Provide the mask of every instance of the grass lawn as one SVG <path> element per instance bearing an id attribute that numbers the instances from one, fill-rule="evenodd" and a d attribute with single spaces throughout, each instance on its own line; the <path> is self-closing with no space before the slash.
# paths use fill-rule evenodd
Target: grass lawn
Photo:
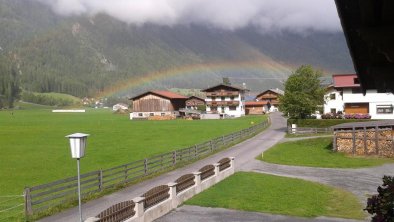
<path id="1" fill-rule="evenodd" d="M 263 116 L 249 116 L 241 118 L 224 120 L 211 120 L 189 121 L 185 120 L 163 121 L 130 121 L 128 115 L 113 114 L 110 110 L 88 109 L 86 113 L 52 113 L 50 109 L 33 109 L 27 110 L 0 111 L 0 173 L 1 177 L 0 184 L 0 195 L 21 195 L 25 186 L 32 186 L 76 175 L 76 163 L 71 157 L 68 140 L 65 136 L 72 133 L 79 132 L 90 134 L 86 151 L 86 155 L 81 162 L 81 173 L 99 169 L 104 169 L 141 159 L 154 155 L 193 145 L 213 138 L 251 126 L 251 121 L 258 123 L 267 118 Z"/>
<path id="2" fill-rule="evenodd" d="M 306 217 L 326 216 L 333 217 L 361 219 L 365 216 L 362 211 L 362 207 L 356 196 L 346 191 L 320 184 L 303 180 L 256 173 L 239 172 L 194 197 L 186 202 L 186 204 L 208 207 L 216 207 L 249 211 L 288 215 Z"/>
<path id="3" fill-rule="evenodd" d="M 278 144 L 263 153 L 263 157 L 257 157 L 261 160 L 272 163 L 287 165 L 309 166 L 314 167 L 341 168 L 348 168 L 369 167 L 381 165 L 387 163 L 394 163 L 394 158 L 364 157 L 354 157 L 338 152 L 332 152 L 332 137 L 327 138 L 318 138 L 295 141 L 287 142 Z"/>

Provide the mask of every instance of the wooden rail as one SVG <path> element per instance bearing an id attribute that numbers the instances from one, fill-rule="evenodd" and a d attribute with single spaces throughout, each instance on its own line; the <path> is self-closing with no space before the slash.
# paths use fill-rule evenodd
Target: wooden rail
<path id="1" fill-rule="evenodd" d="M 326 128 L 322 128 L 304 127 L 300 127 L 294 128 L 288 127 L 288 133 L 291 134 L 309 134 L 326 133 L 332 133 L 333 131 L 334 130 L 330 127 Z"/>
<path id="2" fill-rule="evenodd" d="M 169 192 L 170 188 L 166 185 L 161 185 L 156 187 L 155 187 L 150 190 L 142 195 L 142 197 L 145 197 L 144 202 L 144 209 L 150 208 L 151 207 L 169 198 L 170 196 Z"/>
<path id="3" fill-rule="evenodd" d="M 135 203 L 132 201 L 123 201 L 125 202 L 118 203 L 103 211 L 98 215 L 97 214 L 96 218 L 101 218 L 96 222 L 120 222 L 125 220 L 126 219 L 130 218 L 136 214 L 135 209 L 134 211 Z"/>
<path id="4" fill-rule="evenodd" d="M 91 194 L 103 191 L 103 190 L 131 182 L 151 174 L 169 169 L 177 164 L 199 158 L 207 155 L 221 148 L 234 144 L 259 132 L 269 125 L 269 119 L 259 124 L 256 124 L 251 127 L 226 135 L 215 138 L 209 141 L 198 144 L 185 148 L 150 157 L 143 160 L 135 161 L 108 169 L 99 170 L 87 173 L 81 175 L 82 196 L 84 197 Z M 28 216 L 45 211 L 51 208 L 74 201 L 78 198 L 77 193 L 77 177 L 72 177 L 60 180 L 49 183 L 25 188 L 25 214 Z"/>

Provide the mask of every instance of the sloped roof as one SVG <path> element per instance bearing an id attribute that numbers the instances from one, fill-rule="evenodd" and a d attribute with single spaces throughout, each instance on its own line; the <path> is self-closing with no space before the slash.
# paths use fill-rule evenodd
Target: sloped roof
<path id="1" fill-rule="evenodd" d="M 238 91 L 248 91 L 248 90 L 241 87 L 238 87 L 238 86 L 223 84 L 224 83 L 220 84 L 204 89 L 200 91 L 205 92 L 218 87 L 226 87 L 231 88 Z"/>
<path id="2" fill-rule="evenodd" d="M 277 88 L 275 89 L 269 89 L 262 92 L 257 95 L 256 98 L 268 92 L 269 91 L 273 92 L 279 95 L 284 95 L 284 91 Z"/>
<path id="3" fill-rule="evenodd" d="M 355 82 L 357 82 L 356 78 L 357 79 L 358 78 L 356 74 L 334 74 L 333 77 L 334 87 L 338 88 L 347 87 L 360 87 L 360 84 Z"/>
<path id="4" fill-rule="evenodd" d="M 149 91 L 139 95 L 132 98 L 130 98 L 130 100 L 134 100 L 149 94 L 152 94 L 169 99 L 187 99 L 187 97 L 175 93 L 170 91 L 166 91 L 162 90 L 164 91 Z"/>
<path id="5" fill-rule="evenodd" d="M 205 101 L 205 99 L 197 96 L 191 96 L 187 98 L 190 99 L 194 99 L 192 98 L 198 99 L 202 101 Z"/>
<path id="6" fill-rule="evenodd" d="M 382 128 L 385 127 L 390 127 L 394 126 L 394 120 L 381 120 L 379 121 L 373 121 L 357 122 L 353 122 L 340 124 L 333 126 L 334 131 L 335 130 L 340 129 L 350 129 L 354 127 L 357 128 L 362 128 L 367 127 L 365 128 L 376 127 Z"/>

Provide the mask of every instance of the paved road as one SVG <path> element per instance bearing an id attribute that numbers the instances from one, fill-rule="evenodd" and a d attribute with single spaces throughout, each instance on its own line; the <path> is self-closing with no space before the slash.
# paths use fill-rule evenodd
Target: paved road
<path id="1" fill-rule="evenodd" d="M 180 169 L 173 171 L 124 189 L 112 194 L 88 202 L 82 205 L 84 219 L 85 218 L 95 216 L 102 211 L 111 206 L 117 203 L 128 200 L 139 196 L 151 188 L 162 184 L 166 184 L 175 180 L 180 176 L 188 173 L 196 171 L 205 165 L 215 163 L 224 157 L 235 156 L 236 169 L 240 168 L 258 155 L 264 150 L 267 149 L 279 141 L 284 137 L 286 128 L 286 120 L 278 113 L 271 114 L 272 124 L 268 129 L 254 137 L 217 154 Z M 52 216 L 41 219 L 40 222 L 66 222 L 70 221 L 74 222 L 78 220 L 78 208 L 76 207 Z"/>
<path id="2" fill-rule="evenodd" d="M 293 217 L 281 215 L 276 215 L 263 213 L 251 212 L 240 211 L 227 209 L 217 208 L 209 208 L 194 206 L 190 206 L 187 205 L 180 207 L 161 218 L 154 221 L 157 222 L 200 222 L 202 221 L 207 222 L 283 222 L 285 221 L 296 222 L 359 222 L 361 221 L 343 219 L 322 217 L 314 218 L 309 218 Z"/>

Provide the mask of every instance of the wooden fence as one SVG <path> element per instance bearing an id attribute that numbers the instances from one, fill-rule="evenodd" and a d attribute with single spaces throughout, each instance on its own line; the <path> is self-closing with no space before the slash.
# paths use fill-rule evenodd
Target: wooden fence
<path id="1" fill-rule="evenodd" d="M 102 191 L 105 189 L 128 183 L 135 180 L 149 175 L 154 173 L 168 169 L 179 163 L 199 158 L 227 146 L 248 138 L 266 128 L 269 124 L 269 119 L 251 127 L 198 144 L 185 148 L 165 153 L 111 168 L 87 173 L 81 175 L 81 183 L 82 197 Z M 77 177 L 71 177 L 65 179 L 59 180 L 49 183 L 31 187 L 26 187 L 24 191 L 25 201 L 25 214 L 28 216 L 45 211 L 57 206 L 77 200 Z"/>
<path id="2" fill-rule="evenodd" d="M 318 128 L 304 127 L 300 127 L 292 128 L 290 125 L 288 128 L 288 133 L 291 134 L 309 134 L 326 133 L 332 133 L 333 131 L 334 130 L 330 127 L 326 128 Z"/>
<path id="3" fill-rule="evenodd" d="M 135 213 L 134 206 L 135 208 L 135 204 L 132 200 L 130 201 L 126 201 L 116 204 L 97 215 L 96 218 L 101 218 L 96 222 L 121 222 L 130 217 L 134 216 L 136 212 Z"/>

